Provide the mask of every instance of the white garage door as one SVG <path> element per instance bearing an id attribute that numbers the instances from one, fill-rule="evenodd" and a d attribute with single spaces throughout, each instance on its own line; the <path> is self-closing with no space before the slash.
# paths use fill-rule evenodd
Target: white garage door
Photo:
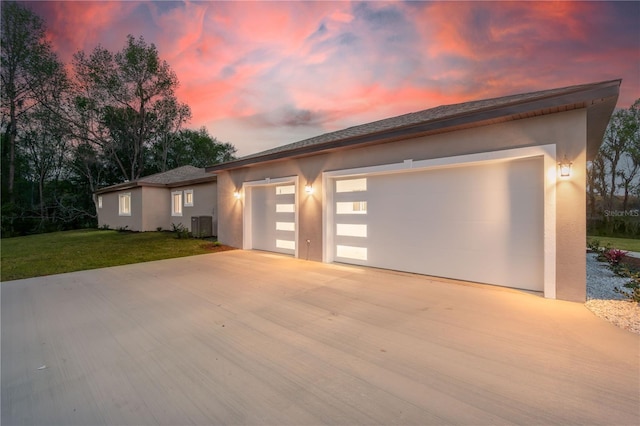
<path id="1" fill-rule="evenodd" d="M 251 207 L 251 248 L 256 249 L 295 255 L 296 235 L 296 205 L 295 201 L 296 187 L 295 182 L 276 185 L 264 185 L 252 187 L 249 192 Z"/>
<path id="2" fill-rule="evenodd" d="M 334 178 L 330 189 L 333 193 L 328 226 L 332 227 L 328 260 L 364 265 L 518 288 L 542 291 L 544 280 L 544 239 L 543 159 L 538 157 L 480 165 L 471 165 L 416 171 Z"/>

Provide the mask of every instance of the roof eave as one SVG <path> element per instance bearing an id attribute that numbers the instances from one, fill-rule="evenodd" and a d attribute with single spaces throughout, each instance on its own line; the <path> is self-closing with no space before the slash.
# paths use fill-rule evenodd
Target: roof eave
<path id="1" fill-rule="evenodd" d="M 217 181 L 217 175 L 210 175 L 208 176 L 167 184 L 156 183 L 140 181 L 122 183 L 96 190 L 94 194 L 99 195 L 112 192 L 116 192 L 139 187 L 171 188 L 198 184 Z"/>
<path id="2" fill-rule="evenodd" d="M 313 155 L 328 151 L 360 145 L 378 144 L 406 138 L 453 131 L 463 128 L 479 127 L 492 123 L 523 118 L 522 116 L 534 113 L 542 115 L 559 112 L 561 108 L 573 109 L 578 108 L 588 108 L 588 127 L 587 156 L 594 156 L 599 147 L 610 116 L 617 101 L 621 80 L 612 80 L 585 87 L 581 87 L 573 91 L 526 100 L 513 102 L 502 106 L 492 107 L 432 120 L 400 128 L 342 139 L 321 144 L 306 146 L 245 159 L 241 159 L 206 167 L 205 172 L 225 171 L 258 164 Z"/>

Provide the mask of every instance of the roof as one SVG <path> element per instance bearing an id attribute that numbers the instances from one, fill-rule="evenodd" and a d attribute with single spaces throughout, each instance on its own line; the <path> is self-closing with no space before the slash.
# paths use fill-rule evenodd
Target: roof
<path id="1" fill-rule="evenodd" d="M 389 142 L 408 138 L 447 132 L 582 108 L 588 108 L 587 154 L 590 158 L 594 156 L 600 146 L 605 129 L 617 101 L 621 79 L 601 82 L 579 85 L 442 106 L 389 118 L 328 133 L 264 151 L 227 162 L 207 167 L 207 172 L 233 169 L 268 162 L 300 157 L 338 149 Z"/>
<path id="2" fill-rule="evenodd" d="M 154 187 L 165 187 L 170 188 L 178 186 L 214 181 L 218 180 L 216 176 L 206 172 L 204 168 L 199 168 L 187 165 L 167 171 L 147 176 L 135 180 L 114 185 L 97 190 L 95 194 L 99 194 L 137 187 L 147 186 Z"/>

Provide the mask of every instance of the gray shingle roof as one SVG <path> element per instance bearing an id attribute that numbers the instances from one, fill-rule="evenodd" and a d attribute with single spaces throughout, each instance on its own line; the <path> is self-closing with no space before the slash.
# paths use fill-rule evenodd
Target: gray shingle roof
<path id="1" fill-rule="evenodd" d="M 406 130 L 405 135 L 413 129 L 417 132 L 449 131 L 458 128 L 471 127 L 492 121 L 514 119 L 589 106 L 588 102 L 593 102 L 601 92 L 609 99 L 615 94 L 614 106 L 621 80 L 612 80 L 603 82 L 578 85 L 462 103 L 436 107 L 351 127 L 341 130 L 327 133 L 246 156 L 229 162 L 207 167 L 208 172 L 234 168 L 284 158 L 288 156 L 302 155 L 345 146 L 371 142 L 377 135 L 382 142 L 382 135 L 388 135 L 388 141 Z"/>
<path id="2" fill-rule="evenodd" d="M 203 182 L 217 180 L 216 176 L 206 172 L 204 168 L 199 168 L 188 165 L 176 168 L 168 171 L 147 176 L 135 180 L 122 183 L 103 188 L 96 191 L 97 194 L 108 192 L 141 186 L 161 186 L 171 187 L 180 186 L 180 184 L 187 184 L 195 182 Z"/>
<path id="3" fill-rule="evenodd" d="M 190 181 L 196 179 L 210 177 L 211 175 L 205 172 L 204 168 L 199 168 L 189 165 L 179 167 L 168 171 L 143 177 L 137 180 L 138 182 L 145 183 L 151 183 L 169 185 L 179 183 L 185 181 Z"/>

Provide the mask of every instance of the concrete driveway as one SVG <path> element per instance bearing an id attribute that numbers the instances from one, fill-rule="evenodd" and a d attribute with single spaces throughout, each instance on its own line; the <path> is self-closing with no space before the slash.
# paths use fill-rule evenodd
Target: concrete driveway
<path id="1" fill-rule="evenodd" d="M 637 424 L 640 413 L 639 336 L 618 328 L 594 316 L 581 304 L 546 300 L 535 294 L 373 269 L 308 262 L 260 252 L 235 251 L 2 283 L 2 356 L 2 425 L 25 424 L 105 425 L 186 424 L 351 424 Z"/>

